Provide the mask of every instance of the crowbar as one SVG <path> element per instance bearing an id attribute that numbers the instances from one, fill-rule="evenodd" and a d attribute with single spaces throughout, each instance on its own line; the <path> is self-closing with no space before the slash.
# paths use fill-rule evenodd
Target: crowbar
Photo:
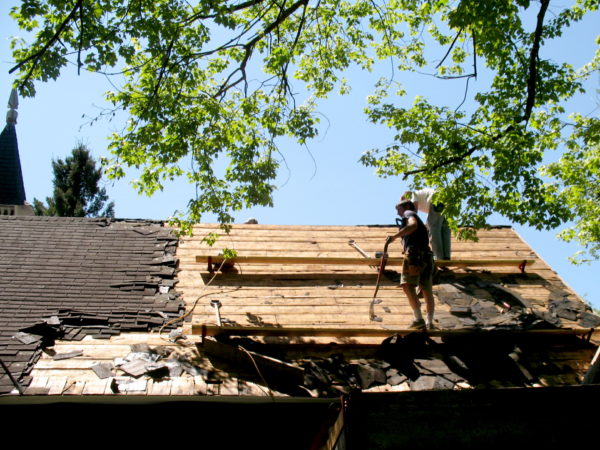
<path id="1" fill-rule="evenodd" d="M 365 252 L 356 242 L 354 239 L 348 241 L 348 244 L 357 250 L 360 254 L 366 258 L 370 258 L 370 255 Z"/>
<path id="2" fill-rule="evenodd" d="M 354 248 L 364 257 L 368 259 L 372 257 L 367 253 L 357 244 L 355 240 L 354 241 L 353 239 L 348 241 L 348 244 Z M 369 266 L 369 267 L 373 268 L 377 268 L 374 266 Z"/>
<path id="3" fill-rule="evenodd" d="M 383 251 L 380 261 L 379 268 L 375 289 L 372 300 L 371 299 L 369 310 L 369 316 L 371 321 L 381 321 L 381 318 L 380 318 L 374 314 L 374 307 L 376 299 L 377 294 L 379 289 L 381 278 L 384 271 L 388 256 L 387 251 L 389 245 L 391 241 L 389 237 L 386 240 Z"/>

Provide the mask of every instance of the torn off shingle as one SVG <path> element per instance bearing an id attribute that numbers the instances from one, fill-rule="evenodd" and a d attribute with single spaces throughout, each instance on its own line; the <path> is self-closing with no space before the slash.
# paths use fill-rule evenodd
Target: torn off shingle
<path id="1" fill-rule="evenodd" d="M 116 374 L 112 371 L 113 365 L 110 363 L 98 363 L 93 365 L 92 364 L 91 368 L 96 374 L 100 379 L 104 379 L 112 377 Z"/>
<path id="2" fill-rule="evenodd" d="M 53 360 L 61 360 L 68 359 L 80 356 L 84 355 L 83 354 L 83 350 L 77 350 L 73 351 L 64 353 L 58 353 L 54 355 L 53 356 Z"/>

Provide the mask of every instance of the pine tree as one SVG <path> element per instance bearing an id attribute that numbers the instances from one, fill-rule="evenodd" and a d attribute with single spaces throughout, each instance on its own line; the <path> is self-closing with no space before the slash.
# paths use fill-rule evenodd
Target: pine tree
<path id="1" fill-rule="evenodd" d="M 36 215 L 71 217 L 114 217 L 114 202 L 105 203 L 108 199 L 105 188 L 98 187 L 102 174 L 102 170 L 96 167 L 96 163 L 87 147 L 83 144 L 79 144 L 72 150 L 72 154 L 63 160 L 59 159 L 52 161 L 54 190 L 53 197 L 46 197 L 47 205 L 37 199 L 34 199 L 34 207 Z"/>

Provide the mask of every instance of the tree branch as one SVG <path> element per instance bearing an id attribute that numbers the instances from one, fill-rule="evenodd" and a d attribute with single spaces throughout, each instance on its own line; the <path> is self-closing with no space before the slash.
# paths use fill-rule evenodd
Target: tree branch
<path id="1" fill-rule="evenodd" d="M 538 12 L 536 28 L 534 35 L 534 39 L 530 54 L 529 63 L 529 76 L 527 84 L 527 96 L 525 112 L 520 121 L 527 122 L 531 115 L 535 102 L 537 78 L 537 65 L 539 58 L 540 41 L 542 36 L 544 17 L 548 7 L 550 0 L 541 0 L 540 12 Z"/>
<path id="2" fill-rule="evenodd" d="M 543 32 L 543 25 L 544 19 L 550 0 L 540 0 L 540 9 L 537 16 L 536 28 L 534 34 L 534 38 L 530 54 L 527 87 L 527 96 L 524 114 L 514 123 L 509 125 L 501 132 L 492 137 L 492 142 L 495 142 L 508 133 L 514 130 L 517 124 L 523 122 L 527 123 L 532 113 L 535 104 L 537 79 L 538 75 L 537 70 L 537 63 L 539 59 L 539 54 L 540 44 Z M 403 173 L 403 180 L 409 176 L 418 173 L 434 171 L 442 167 L 452 164 L 460 162 L 481 148 L 481 146 L 475 146 L 467 149 L 459 155 L 448 158 L 433 165 L 409 171 Z"/>
<path id="3" fill-rule="evenodd" d="M 405 179 L 409 176 L 417 173 L 434 171 L 444 166 L 460 162 L 464 159 L 472 154 L 476 151 L 481 149 L 481 146 L 473 146 L 465 151 L 461 154 L 447 159 L 431 166 L 423 168 L 405 172 L 403 174 L 403 179 Z M 491 138 L 492 143 L 498 140 L 503 136 L 508 133 L 512 131 L 515 127 L 512 123 L 502 132 L 497 134 Z"/>
<path id="4" fill-rule="evenodd" d="M 245 27 L 242 31 L 225 43 L 215 48 L 201 52 L 197 53 L 192 53 L 181 57 L 177 64 L 185 59 L 196 58 L 200 58 L 212 55 L 221 51 L 236 47 L 243 47 L 248 44 L 240 44 L 239 42 L 242 37 L 251 30 L 267 13 L 269 8 L 265 8 L 265 10 L 259 15 L 253 18 L 251 23 Z"/>
<path id="5" fill-rule="evenodd" d="M 477 68 L 476 59 L 477 55 L 476 36 L 475 31 L 472 29 L 473 50 L 473 63 L 474 73 L 474 77 L 477 78 Z"/>
<path id="6" fill-rule="evenodd" d="M 444 62 L 446 58 L 447 58 L 455 44 L 460 35 L 462 34 L 463 28 L 461 28 L 457 33 L 453 41 L 448 49 L 446 53 L 440 62 L 436 67 L 436 69 L 440 67 Z"/>
<path id="7" fill-rule="evenodd" d="M 246 79 L 246 74 L 245 69 L 256 44 L 266 36 L 276 29 L 291 15 L 302 6 L 306 6 L 308 4 L 308 0 L 299 0 L 285 10 L 281 11 L 276 20 L 269 24 L 265 29 L 258 33 L 257 33 L 255 37 L 243 45 L 245 52 L 244 57 L 239 67 L 232 72 L 218 90 L 214 97 L 217 98 L 222 96 L 230 89 Z M 240 78 L 230 83 L 228 83 L 236 72 L 241 72 Z"/>
<path id="8" fill-rule="evenodd" d="M 246 9 L 259 4 L 265 0 L 251 0 L 240 4 L 231 6 L 228 7 L 228 13 L 235 12 Z M 200 14 L 196 14 L 189 17 L 182 22 L 182 25 L 186 25 L 197 20 L 213 19 L 217 16 L 216 12 L 215 14 L 210 14 L 204 15 Z"/>
<path id="9" fill-rule="evenodd" d="M 79 9 L 80 28 L 79 43 L 77 57 L 77 65 L 78 77 L 80 74 L 80 70 L 83 64 L 82 65 L 81 58 L 81 53 L 83 45 L 84 22 L 84 20 L 83 7 Z M 83 2 L 82 0 L 82 7 L 83 6 Z"/>
<path id="10" fill-rule="evenodd" d="M 302 6 L 306 6 L 308 4 L 308 0 L 298 0 L 298 1 L 282 12 L 275 21 L 268 26 L 253 39 L 250 43 L 253 46 L 258 42 L 265 36 L 270 33 L 275 29 L 279 27 L 284 21 L 298 9 Z"/>
<path id="11" fill-rule="evenodd" d="M 308 7 L 308 2 L 305 2 L 303 10 L 302 15 L 295 37 L 294 41 L 291 47 L 292 53 L 298 42 L 305 23 L 307 7 Z M 287 72 L 289 65 L 289 59 L 283 68 L 282 73 L 282 83 L 284 87 L 284 96 L 286 91 L 292 95 L 291 88 L 289 84 L 287 76 Z"/>
<path id="12" fill-rule="evenodd" d="M 148 105 L 156 97 L 160 88 L 160 84 L 161 84 L 167 69 L 174 44 L 177 38 L 178 37 L 174 37 L 169 43 L 159 75 L 158 79 L 154 88 L 153 93 L 151 97 L 148 101 Z"/>
<path id="13" fill-rule="evenodd" d="M 9 70 L 9 75 L 20 68 L 31 60 L 35 60 L 30 70 L 24 80 L 24 81 L 28 80 L 36 65 L 39 60 L 48 49 L 59 39 L 60 35 L 67 25 L 74 17 L 78 10 L 82 9 L 83 0 L 77 0 L 73 8 L 67 17 L 59 26 L 57 30 L 51 39 L 46 43 L 42 49 L 35 53 L 29 56 Z"/>

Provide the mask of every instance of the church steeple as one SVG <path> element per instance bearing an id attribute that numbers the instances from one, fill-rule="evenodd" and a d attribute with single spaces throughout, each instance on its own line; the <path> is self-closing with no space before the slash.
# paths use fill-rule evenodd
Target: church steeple
<path id="1" fill-rule="evenodd" d="M 19 155 L 18 148 L 16 130 L 18 99 L 16 90 L 12 89 L 8 104 L 9 110 L 6 117 L 6 124 L 0 136 L 0 214 L 5 215 L 32 215 L 33 211 L 32 207 L 26 203 L 26 198 Z"/>

